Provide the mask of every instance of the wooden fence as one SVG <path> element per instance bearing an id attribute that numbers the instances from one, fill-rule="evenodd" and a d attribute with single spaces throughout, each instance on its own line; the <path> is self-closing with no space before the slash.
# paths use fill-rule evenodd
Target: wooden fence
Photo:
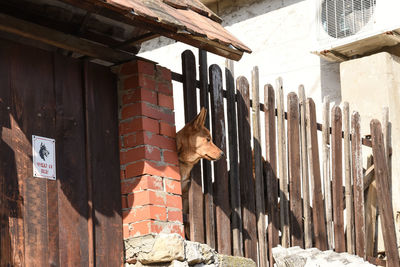
<path id="1" fill-rule="evenodd" d="M 185 110 L 185 121 L 189 122 L 198 112 L 197 103 L 209 109 L 210 121 L 207 117 L 206 126 L 212 128 L 213 142 L 229 156 L 215 162 L 212 169 L 209 161 L 204 161 L 193 169 L 191 175 L 192 182 L 189 194 L 189 214 L 186 219 L 190 224 L 190 240 L 209 244 L 221 253 L 251 258 L 261 266 L 273 266 L 272 248 L 281 245 L 285 247 L 298 246 L 305 248 L 316 247 L 322 250 L 332 249 L 338 252 L 348 252 L 363 257 L 376 264 L 386 263 L 376 258 L 375 246 L 376 238 L 375 226 L 378 206 L 382 222 L 382 229 L 388 266 L 399 266 L 399 262 L 389 184 L 388 158 L 391 152 L 388 140 L 388 118 L 386 114 L 383 126 L 376 120 L 371 122 L 371 140 L 362 138 L 360 132 L 360 117 L 358 113 L 349 114 L 349 105 L 345 102 L 342 107 L 335 105 L 330 111 L 328 100 L 323 101 L 323 124 L 317 124 L 315 104 L 311 98 L 306 98 L 303 86 L 299 87 L 298 94 L 292 92 L 287 95 L 287 112 L 284 106 L 284 89 L 282 79 L 278 79 L 274 90 L 272 85 L 264 85 L 264 99 L 260 101 L 259 93 L 258 68 L 253 68 L 251 86 L 245 77 L 238 77 L 235 82 L 230 65 L 225 68 L 225 89 L 223 89 L 223 75 L 219 66 L 211 65 L 208 69 L 206 53 L 199 51 L 199 78 L 197 82 L 195 58 L 191 51 L 185 51 L 182 55 L 182 75 L 173 72 L 173 80 L 183 82 Z M 362 151 L 365 146 L 372 147 L 374 156 L 369 158 L 367 170 L 362 168 Z M 318 130 L 322 131 L 322 143 L 318 138 Z M 261 134 L 265 134 L 265 144 L 261 142 Z M 264 148 L 265 162 L 261 156 Z M 266 122 L 259 122 L 263 116 Z"/>

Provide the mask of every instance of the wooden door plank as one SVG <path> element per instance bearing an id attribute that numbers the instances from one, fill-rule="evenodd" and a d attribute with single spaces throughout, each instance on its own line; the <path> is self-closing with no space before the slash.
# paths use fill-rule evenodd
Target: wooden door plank
<path id="1" fill-rule="evenodd" d="M 290 222 L 291 244 L 293 246 L 299 246 L 304 248 L 303 241 L 303 214 L 302 209 L 301 188 L 300 165 L 300 144 L 299 121 L 299 105 L 296 93 L 292 92 L 287 95 L 288 110 L 287 114 L 288 124 L 288 141 L 289 177 L 290 207 Z"/>
<path id="2" fill-rule="evenodd" d="M 218 252 L 227 255 L 231 255 L 231 236 L 230 217 L 231 213 L 229 199 L 229 182 L 226 157 L 224 156 L 214 163 L 215 192 L 216 214 L 217 244 Z M 222 150 L 226 155 L 226 134 L 224 112 L 224 102 L 222 92 L 222 72 L 218 65 L 211 65 L 209 69 L 211 96 L 211 104 L 213 139 L 214 144 Z"/>
<path id="3" fill-rule="evenodd" d="M 239 145 L 240 156 L 239 167 L 239 171 L 242 206 L 243 228 L 244 256 L 252 259 L 257 263 L 257 236 L 256 225 L 254 189 L 254 182 L 252 172 L 252 156 L 250 140 L 251 140 L 250 119 L 250 109 L 249 84 L 246 78 L 241 76 L 236 79 L 236 85 L 238 97 L 237 102 Z"/>
<path id="4" fill-rule="evenodd" d="M 276 133 L 275 110 L 275 93 L 271 84 L 269 84 L 264 86 L 264 102 L 265 124 L 265 135 L 266 157 L 266 184 L 268 223 L 268 242 L 269 262 L 269 266 L 273 267 L 274 260 L 272 253 L 272 248 L 276 247 L 279 243 L 279 221 L 278 198 L 279 183 L 277 179 L 276 143 Z"/>
<path id="5" fill-rule="evenodd" d="M 301 145 L 301 173 L 302 179 L 303 201 L 303 205 L 304 227 L 304 244 L 305 248 L 312 248 L 312 222 L 310 204 L 310 195 L 309 182 L 308 163 L 307 143 L 306 126 L 306 99 L 304 87 L 303 85 L 299 85 L 299 94 L 300 116 L 300 123 Z"/>
<path id="6" fill-rule="evenodd" d="M 362 149 L 360 127 L 360 116 L 358 112 L 354 112 L 351 119 L 352 121 L 352 148 L 353 180 L 354 178 L 353 186 L 354 200 L 355 222 L 355 244 L 356 254 L 361 257 L 365 257 L 365 226 L 364 203 L 363 176 L 362 159 Z"/>
<path id="7" fill-rule="evenodd" d="M 351 254 L 355 254 L 355 245 L 354 241 L 355 237 L 354 228 L 354 208 L 352 184 L 351 152 L 350 145 L 350 122 L 349 103 L 344 101 L 343 108 L 343 112 L 344 144 L 344 148 L 345 184 L 345 190 L 346 212 L 346 242 L 347 252 Z"/>
<path id="8" fill-rule="evenodd" d="M 202 160 L 203 170 L 204 201 L 205 235 L 205 240 L 208 245 L 215 249 L 215 217 L 214 210 L 215 212 L 213 193 L 213 186 L 211 170 L 211 162 L 208 160 Z M 204 50 L 199 50 L 199 70 L 200 92 L 200 106 L 205 108 L 209 111 L 209 100 L 208 79 L 208 75 L 207 52 Z M 210 126 L 209 112 L 206 117 L 205 125 L 209 130 Z"/>
<path id="9" fill-rule="evenodd" d="M 203 199 L 201 175 L 201 167 L 199 162 L 193 168 L 191 172 L 190 183 L 190 188 L 188 194 L 189 195 L 184 197 L 189 200 L 189 209 L 190 233 L 190 240 L 192 241 L 204 243 L 204 226 Z M 185 115 L 185 122 L 187 123 L 194 119 L 197 114 L 196 76 L 196 67 L 194 54 L 189 50 L 187 50 L 182 53 L 182 70 L 184 81 L 183 80 Z M 187 191 L 182 193 L 186 195 Z"/>
<path id="10" fill-rule="evenodd" d="M 339 106 L 333 106 L 331 113 L 332 137 L 331 135 L 332 155 L 332 194 L 333 210 L 335 251 L 340 253 L 346 251 L 346 247 L 344 233 L 344 221 L 343 212 L 344 208 L 343 203 L 343 179 L 342 174 L 343 170 L 342 165 L 342 115 L 341 110 Z"/>
<path id="11" fill-rule="evenodd" d="M 279 171 L 280 193 L 280 222 L 282 235 L 281 240 L 281 245 L 284 247 L 290 247 L 290 238 L 289 215 L 289 200 L 288 185 L 287 164 L 286 139 L 285 122 L 284 99 L 284 94 L 283 90 L 282 79 L 278 78 L 276 82 L 277 84 L 277 119 L 278 141 L 278 162 L 279 166 L 278 171 Z"/>
<path id="12" fill-rule="evenodd" d="M 374 164 L 376 169 L 377 192 L 379 196 L 378 200 L 382 223 L 382 229 L 386 254 L 387 256 L 387 266 L 391 266 L 395 267 L 400 266 L 398 250 L 397 246 L 396 233 L 393 215 L 392 199 L 391 199 L 389 179 L 388 169 L 385 152 L 385 145 L 381 125 L 378 120 L 372 120 L 370 124 L 372 139 L 374 160 Z"/>
<path id="13" fill-rule="evenodd" d="M 98 266 L 121 266 L 123 258 L 122 229 L 121 206 L 121 194 L 119 170 L 120 170 L 118 136 L 118 109 L 116 79 L 115 75 L 111 73 L 110 69 L 96 64 L 87 63 L 85 77 L 87 100 L 86 104 L 87 112 L 88 137 L 90 153 L 91 177 L 93 185 L 93 209 L 94 245 L 95 263 Z"/>
<path id="14" fill-rule="evenodd" d="M 62 163 L 57 166 L 58 178 L 58 195 L 59 241 L 61 245 L 59 252 L 59 257 L 62 265 L 71 266 L 88 266 L 89 262 L 88 249 L 88 228 L 87 221 L 88 207 L 85 160 L 85 131 L 83 103 L 83 80 L 82 65 L 81 61 L 66 58 L 59 55 L 55 54 L 54 63 L 55 75 L 56 111 L 57 160 Z"/>
<path id="15" fill-rule="evenodd" d="M 229 173 L 230 181 L 230 193 L 232 212 L 231 218 L 233 254 L 235 256 L 243 256 L 243 251 L 242 222 L 241 207 L 240 190 L 239 169 L 238 160 L 239 158 L 237 136 L 236 105 L 236 99 L 233 68 L 233 61 L 227 59 L 228 65 L 225 70 L 227 101 L 228 134 L 229 142 L 229 159 L 230 169 Z"/>
<path id="16" fill-rule="evenodd" d="M 324 208 L 321 184 L 319 157 L 318 146 L 317 131 L 316 114 L 315 105 L 314 101 L 309 97 L 306 102 L 306 110 L 307 132 L 307 140 L 308 150 L 310 169 L 310 176 L 313 196 L 312 200 L 313 206 L 313 217 L 315 246 L 321 250 L 327 250 L 327 240 L 325 218 L 324 213 L 325 209 Z"/>
<path id="17" fill-rule="evenodd" d="M 261 143 L 260 118 L 259 86 L 259 75 L 258 68 L 257 66 L 252 69 L 252 111 L 253 145 L 253 157 L 254 167 L 253 165 L 255 180 L 255 192 L 256 208 L 257 230 L 258 236 L 259 258 L 258 266 L 264 267 L 268 267 L 268 260 L 267 251 L 265 221 L 265 208 L 264 185 L 263 175 Z"/>

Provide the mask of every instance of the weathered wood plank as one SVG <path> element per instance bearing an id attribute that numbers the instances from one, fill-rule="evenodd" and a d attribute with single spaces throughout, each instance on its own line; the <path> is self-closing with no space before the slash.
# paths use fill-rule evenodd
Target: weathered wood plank
<path id="1" fill-rule="evenodd" d="M 83 82 L 82 63 L 77 60 L 68 59 L 56 54 L 54 60 L 56 103 L 57 108 L 56 119 L 57 161 L 63 162 L 57 166 L 58 178 L 58 189 L 59 193 L 58 197 L 59 221 L 59 241 L 63 248 L 58 251 L 60 263 L 70 266 L 88 266 L 89 261 L 88 254 L 88 225 L 86 220 L 88 212 L 88 207 L 86 175 L 85 160 L 85 131 L 83 103 Z"/>
<path id="2" fill-rule="evenodd" d="M 299 246 L 304 248 L 303 241 L 303 216 L 302 207 L 301 188 L 300 165 L 300 144 L 299 121 L 299 106 L 297 94 L 293 92 L 289 93 L 287 98 L 288 108 L 287 116 L 288 122 L 288 147 L 289 171 L 290 205 L 290 224 L 291 242 L 291 246 Z"/>
<path id="3" fill-rule="evenodd" d="M 232 220 L 232 234 L 233 256 L 243 256 L 243 248 L 242 225 L 241 206 L 240 191 L 239 168 L 238 162 L 239 156 L 238 152 L 236 110 L 236 100 L 233 67 L 233 61 L 227 59 L 227 66 L 225 70 L 226 86 L 227 112 L 228 122 L 229 154 L 230 172 L 229 170 L 230 184 L 230 193 L 232 212 L 231 220 Z"/>
<path id="4" fill-rule="evenodd" d="M 277 84 L 277 119 L 278 141 L 278 162 L 279 166 L 278 171 L 279 171 L 280 193 L 280 222 L 282 235 L 281 240 L 281 245 L 284 247 L 290 247 L 290 238 L 289 215 L 289 200 L 288 185 L 287 166 L 286 139 L 285 122 L 284 99 L 284 94 L 283 90 L 282 79 L 278 78 L 276 82 Z"/>
<path id="5" fill-rule="evenodd" d="M 300 123 L 301 145 L 301 174 L 302 178 L 303 200 L 303 206 L 304 228 L 304 240 L 305 248 L 312 248 L 312 222 L 310 204 L 309 176 L 308 169 L 308 160 L 307 145 L 306 122 L 306 99 L 304 87 L 303 85 L 299 85 L 299 94 L 300 116 Z"/>
<path id="6" fill-rule="evenodd" d="M 386 156 L 388 168 L 389 182 L 391 193 L 392 191 L 392 166 L 391 168 L 392 163 L 391 158 L 391 125 L 389 121 L 389 110 L 388 106 L 383 108 L 382 117 L 382 127 Z"/>
<path id="7" fill-rule="evenodd" d="M 214 163 L 215 190 L 216 216 L 217 244 L 218 252 L 227 255 L 231 255 L 231 236 L 230 217 L 231 213 L 229 199 L 229 182 L 226 157 L 223 157 Z M 224 102 L 222 92 L 222 72 L 218 65 L 210 65 L 209 71 L 211 95 L 212 126 L 213 132 L 213 142 L 218 147 L 226 154 L 226 134 L 224 112 Z"/>
<path id="8" fill-rule="evenodd" d="M 257 233 L 256 228 L 254 181 L 252 173 L 252 156 L 250 140 L 251 140 L 250 119 L 249 83 L 245 77 L 241 76 L 236 79 L 236 87 L 238 92 L 237 101 L 238 123 L 239 144 L 240 158 L 239 173 L 242 205 L 243 227 L 244 256 L 257 261 Z"/>
<path id="9" fill-rule="evenodd" d="M 328 248 L 331 250 L 333 247 L 333 232 L 332 209 L 331 186 L 330 163 L 330 146 L 329 142 L 330 136 L 330 132 L 329 111 L 330 105 L 327 97 L 324 97 L 323 103 L 322 114 L 322 160 L 323 164 L 322 167 L 324 190 L 324 198 L 325 208 L 326 224 L 327 234 Z"/>
<path id="10" fill-rule="evenodd" d="M 190 240 L 192 241 L 204 243 L 204 224 L 203 201 L 201 174 L 201 167 L 199 162 L 193 168 L 191 172 L 190 185 L 189 192 L 183 192 L 184 201 L 189 200 L 189 210 L 190 234 Z M 185 116 L 185 122 L 188 123 L 197 116 L 197 107 L 196 84 L 195 86 L 196 78 L 196 67 L 194 54 L 189 50 L 187 50 L 182 53 L 182 67 L 183 81 Z"/>
<path id="11" fill-rule="evenodd" d="M 374 160 L 374 164 L 376 169 L 377 191 L 379 196 L 378 200 L 382 223 L 382 229 L 386 254 L 387 256 L 387 266 L 391 266 L 395 267 L 400 266 L 396 237 L 396 232 L 393 217 L 393 210 L 388 178 L 389 178 L 387 162 L 386 163 L 385 147 L 381 125 L 378 120 L 372 120 L 370 124 L 372 139 Z"/>
<path id="12" fill-rule="evenodd" d="M 274 260 L 272 253 L 272 248 L 276 247 L 279 243 L 279 221 L 278 196 L 279 184 L 277 178 L 276 143 L 276 133 L 275 110 L 275 93 L 272 86 L 268 84 L 264 86 L 264 102 L 265 124 L 265 135 L 266 157 L 266 184 L 268 223 L 268 241 L 269 261 L 270 267 L 273 267 Z"/>
<path id="13" fill-rule="evenodd" d="M 252 111 L 253 145 L 253 155 L 255 183 L 255 192 L 257 224 L 258 241 L 259 251 L 259 261 L 258 263 L 260 267 L 267 267 L 268 265 L 267 246 L 266 242 L 265 205 L 264 188 L 262 155 L 261 146 L 260 114 L 259 89 L 259 73 L 257 65 L 252 71 Z"/>
<path id="14" fill-rule="evenodd" d="M 361 257 L 365 257 L 365 226 L 364 203 L 363 176 L 362 159 L 362 149 L 360 127 L 360 116 L 358 112 L 354 112 L 352 116 L 352 158 L 353 178 L 354 180 L 353 185 L 354 199 L 355 221 L 355 244 L 356 254 Z"/>
<path id="15" fill-rule="evenodd" d="M 93 218 L 94 246 L 95 266 L 121 266 L 123 261 L 122 226 L 121 201 L 121 188 L 119 172 L 120 170 L 118 136 L 118 106 L 116 82 L 116 78 L 110 69 L 96 64 L 88 63 L 85 78 L 87 99 L 86 97 L 86 106 L 88 114 L 86 118 L 87 128 L 87 133 L 90 151 L 91 177 L 93 185 Z"/>
<path id="16" fill-rule="evenodd" d="M 374 257 L 375 244 L 377 235 L 376 227 L 377 217 L 377 199 L 376 182 L 374 172 L 373 158 L 371 154 L 367 160 L 367 169 L 366 173 L 364 177 L 365 205 L 366 230 L 366 254 L 367 258 L 370 257 Z M 367 177 L 371 177 L 371 183 L 366 186 L 366 181 Z"/>
<path id="17" fill-rule="evenodd" d="M 207 160 L 202 160 L 203 170 L 204 201 L 204 205 L 205 233 L 205 240 L 207 244 L 213 248 L 215 248 L 215 219 L 214 210 L 215 212 L 213 193 L 213 186 L 211 170 L 211 162 Z M 208 77 L 207 51 L 199 49 L 199 65 L 200 99 L 200 106 L 205 107 L 208 111 L 209 109 Z M 206 129 L 210 129 L 210 121 L 209 116 L 206 116 L 205 125 Z"/>
<path id="18" fill-rule="evenodd" d="M 343 201 L 343 179 L 342 172 L 343 174 L 342 155 L 342 113 L 340 107 L 335 105 L 332 109 L 331 114 L 332 136 L 331 135 L 332 155 L 332 194 L 333 210 L 334 232 L 334 237 L 335 251 L 340 253 L 346 251 L 346 246 L 344 232 L 344 221 L 343 212 L 344 208 Z"/>
<path id="19" fill-rule="evenodd" d="M 310 176 L 313 196 L 312 200 L 313 204 L 313 227 L 315 242 L 315 246 L 321 250 L 327 250 L 327 243 L 326 226 L 324 218 L 324 214 L 325 210 L 324 208 L 322 191 L 321 184 L 320 168 L 319 159 L 318 144 L 317 133 L 316 114 L 315 105 L 314 101 L 309 97 L 306 102 L 306 110 L 307 132 L 307 140 L 308 150 L 310 169 Z"/>
<path id="20" fill-rule="evenodd" d="M 350 136 L 350 122 L 349 103 L 344 101 L 343 106 L 343 122 L 344 134 L 343 139 L 344 149 L 345 185 L 345 190 L 346 212 L 346 242 L 347 252 L 351 254 L 355 254 L 354 233 L 354 211 L 352 183 L 351 164 Z"/>

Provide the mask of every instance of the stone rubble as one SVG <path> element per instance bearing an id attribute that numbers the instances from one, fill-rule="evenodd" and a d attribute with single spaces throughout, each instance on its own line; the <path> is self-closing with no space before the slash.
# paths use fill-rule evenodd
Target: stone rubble
<path id="1" fill-rule="evenodd" d="M 303 249 L 299 247 L 284 248 L 279 246 L 272 249 L 273 256 L 276 262 L 276 267 L 337 267 L 341 266 L 352 267 L 371 267 L 376 266 L 365 261 L 361 258 L 356 255 L 352 255 L 347 253 L 337 253 L 331 250 L 327 251 L 321 251 L 316 248 Z"/>
<path id="2" fill-rule="evenodd" d="M 149 267 L 153 266 L 162 267 L 256 267 L 256 264 L 250 259 L 239 257 L 228 256 L 219 254 L 213 249 L 207 245 L 184 240 L 179 234 L 149 234 L 143 236 L 135 237 L 124 240 L 125 246 L 125 267 Z"/>

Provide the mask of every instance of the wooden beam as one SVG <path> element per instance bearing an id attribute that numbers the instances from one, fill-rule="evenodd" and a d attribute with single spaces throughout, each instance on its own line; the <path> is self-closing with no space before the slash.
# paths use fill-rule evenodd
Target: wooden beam
<path id="1" fill-rule="evenodd" d="M 59 32 L 55 30 L 22 20 L 0 13 L 0 31 L 2 31 L 14 34 L 55 46 L 59 48 L 65 49 L 94 58 L 102 59 L 103 60 L 114 63 L 126 62 L 135 58 L 135 56 L 128 53 L 113 49 L 81 39 L 72 35 Z"/>

